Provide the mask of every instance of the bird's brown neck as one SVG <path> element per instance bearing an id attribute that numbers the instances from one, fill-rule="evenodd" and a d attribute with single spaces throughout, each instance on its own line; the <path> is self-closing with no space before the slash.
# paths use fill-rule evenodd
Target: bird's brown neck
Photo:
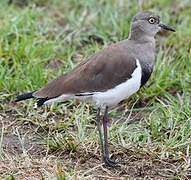
<path id="1" fill-rule="evenodd" d="M 149 43 L 149 42 L 153 44 L 155 47 L 155 41 L 154 36 L 151 36 L 146 33 L 140 29 L 136 28 L 132 29 L 131 30 L 129 36 L 129 38 L 128 39 L 133 41 L 137 41 L 136 42 L 141 44 L 144 43 Z"/>

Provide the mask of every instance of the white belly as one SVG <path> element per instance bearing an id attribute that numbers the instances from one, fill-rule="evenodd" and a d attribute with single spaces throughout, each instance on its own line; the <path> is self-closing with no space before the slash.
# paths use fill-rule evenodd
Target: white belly
<path id="1" fill-rule="evenodd" d="M 130 96 L 138 91 L 141 85 L 141 79 L 142 73 L 141 66 L 138 59 L 136 62 L 137 67 L 131 75 L 132 77 L 126 81 L 120 84 L 115 87 L 104 92 L 91 92 L 90 94 L 93 93 L 93 95 L 87 96 L 78 96 L 78 97 L 72 94 L 64 94 L 60 96 L 49 100 L 44 103 L 46 104 L 57 101 L 65 101 L 70 99 L 74 99 L 87 100 L 91 101 L 96 104 L 96 106 L 100 107 L 104 107 L 106 106 L 111 107 L 116 105 L 121 101 L 128 98 Z M 85 94 L 89 94 L 89 91 L 88 93 L 83 93 Z"/>
<path id="2" fill-rule="evenodd" d="M 137 67 L 132 74 L 132 77 L 126 81 L 118 85 L 112 89 L 110 89 L 104 92 L 94 92 L 93 98 L 92 99 L 96 104 L 99 107 L 109 106 L 109 107 L 113 106 L 117 104 L 121 101 L 128 98 L 130 96 L 138 91 L 141 85 L 141 79 L 142 73 L 141 66 L 139 60 L 136 60 Z"/>

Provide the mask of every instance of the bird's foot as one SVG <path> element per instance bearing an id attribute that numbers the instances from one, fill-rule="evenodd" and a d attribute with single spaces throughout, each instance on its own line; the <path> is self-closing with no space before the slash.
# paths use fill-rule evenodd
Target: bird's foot
<path id="1" fill-rule="evenodd" d="M 118 166 L 118 162 L 116 161 L 111 160 L 109 157 L 104 157 L 103 160 L 105 164 L 106 165 L 112 167 L 117 167 Z"/>

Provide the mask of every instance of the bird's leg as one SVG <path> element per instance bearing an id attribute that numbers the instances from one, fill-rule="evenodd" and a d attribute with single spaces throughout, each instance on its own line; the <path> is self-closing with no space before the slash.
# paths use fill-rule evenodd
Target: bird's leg
<path id="1" fill-rule="evenodd" d="M 117 162 L 114 161 L 109 158 L 109 154 L 108 143 L 108 134 L 107 130 L 108 114 L 108 107 L 106 106 L 105 112 L 103 118 L 103 130 L 104 136 L 103 151 L 103 160 L 105 163 L 106 164 L 113 167 L 114 166 L 116 166 Z"/>
<path id="2" fill-rule="evenodd" d="M 100 108 L 98 108 L 96 116 L 96 122 L 98 130 L 100 142 L 101 150 L 102 150 L 102 154 L 104 154 L 104 149 L 103 136 L 100 123 Z"/>

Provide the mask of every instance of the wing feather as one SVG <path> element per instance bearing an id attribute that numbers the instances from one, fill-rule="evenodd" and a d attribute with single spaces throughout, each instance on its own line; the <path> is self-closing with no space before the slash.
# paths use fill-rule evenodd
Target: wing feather
<path id="1" fill-rule="evenodd" d="M 119 44 L 115 44 L 110 46 L 95 54 L 85 61 L 79 64 L 78 66 L 68 73 L 63 75 L 52 81 L 34 93 L 33 96 L 39 98 L 52 98 L 57 97 L 63 94 L 76 94 L 85 93 L 102 92 L 112 88 L 125 81 L 130 78 L 132 74 L 136 67 L 136 61 L 134 57 L 129 56 L 128 49 L 125 48 L 125 46 Z"/>

